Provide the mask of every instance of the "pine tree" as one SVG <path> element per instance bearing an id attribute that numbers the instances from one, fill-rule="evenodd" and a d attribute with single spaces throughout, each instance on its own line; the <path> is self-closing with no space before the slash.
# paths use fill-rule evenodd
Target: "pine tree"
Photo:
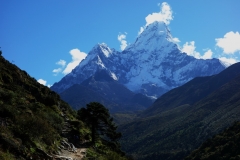
<path id="1" fill-rule="evenodd" d="M 91 127 L 92 137 L 92 142 L 95 146 L 97 136 L 98 137 L 101 137 L 104 141 L 111 145 L 113 149 L 118 149 L 119 147 L 118 139 L 121 137 L 121 133 L 117 132 L 117 127 L 113 121 L 113 117 L 112 119 L 109 113 L 109 110 L 106 108 L 101 104 L 97 102 L 92 102 L 88 104 L 86 108 L 82 108 L 79 110 L 78 111 L 78 118 L 89 125 Z"/>

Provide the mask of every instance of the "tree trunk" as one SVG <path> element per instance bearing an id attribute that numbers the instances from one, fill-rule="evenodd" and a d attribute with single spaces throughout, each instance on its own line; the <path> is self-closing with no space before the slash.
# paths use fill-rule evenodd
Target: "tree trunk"
<path id="1" fill-rule="evenodd" d="M 96 126 L 94 122 L 93 121 L 92 128 L 92 143 L 94 146 L 95 148 L 96 136 L 95 138 L 96 134 Z"/>

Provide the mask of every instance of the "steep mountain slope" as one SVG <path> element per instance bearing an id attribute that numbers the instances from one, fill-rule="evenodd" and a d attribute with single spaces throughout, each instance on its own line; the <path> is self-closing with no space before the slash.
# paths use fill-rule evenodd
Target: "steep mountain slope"
<path id="1" fill-rule="evenodd" d="M 170 90 L 181 85 L 198 76 L 207 76 L 219 73 L 221 71 L 225 68 L 218 59 L 204 60 L 195 58 L 181 52 L 171 36 L 170 32 L 165 23 L 161 22 L 155 22 L 151 24 L 140 34 L 135 42 L 127 47 L 123 52 L 118 52 L 113 49 L 111 49 L 105 44 L 98 44 L 91 50 L 85 60 L 82 61 L 71 73 L 67 75 L 60 81 L 52 86 L 51 89 L 59 93 L 60 93 L 75 84 L 80 84 L 93 75 L 100 69 L 105 69 L 112 78 L 122 84 L 135 93 L 142 93 L 149 96 L 157 97 Z"/>
<path id="2" fill-rule="evenodd" d="M 233 79 L 239 75 L 240 63 L 237 63 L 218 74 L 216 75 L 211 76 L 207 77 L 198 77 L 192 80 L 184 85 L 174 89 L 170 91 L 163 95 L 155 101 L 153 105 L 147 110 L 145 111 L 143 116 L 148 116 L 155 115 L 165 110 L 167 110 L 183 105 L 187 104 L 191 105 L 206 97 L 218 89 L 223 85 Z"/>
<path id="3" fill-rule="evenodd" d="M 61 100 L 59 95 L 52 91 L 47 87 L 40 84 L 33 78 L 29 76 L 26 72 L 21 70 L 16 66 L 10 63 L 1 56 L 0 57 L 0 129 L 0 159 L 29 159 L 33 158 L 38 159 L 45 159 L 49 158 L 48 154 L 58 150 L 58 148 L 63 137 L 62 131 L 64 127 L 64 123 L 63 110 L 64 112 L 64 116 L 70 120 L 70 121 L 74 119 L 74 112 L 68 104 Z"/>
<path id="4" fill-rule="evenodd" d="M 33 78 L 28 75 L 28 73 L 20 69 L 3 58 L 0 50 L 0 160 L 7 160 L 52 159 L 70 159 L 83 157 L 80 147 L 82 142 L 91 139 L 91 131 L 89 125 L 79 120 L 76 113 L 68 104 L 61 100 L 59 95 L 52 91 L 47 87 L 40 84 Z M 87 145 L 90 147 L 87 151 L 92 153 L 87 155 L 92 159 L 92 156 L 99 157 L 102 159 L 115 159 L 111 157 L 117 157 L 117 159 L 125 160 L 127 159 L 120 154 L 123 154 L 115 151 L 116 147 L 108 144 L 106 140 L 99 138 L 98 143 L 99 147 L 92 149 L 91 145 Z"/>
<path id="5" fill-rule="evenodd" d="M 197 160 L 195 159 L 202 160 L 209 160 L 216 159 L 220 160 L 227 159 L 225 160 L 235 159 L 239 159 L 240 151 L 240 142 L 239 144 L 240 138 L 240 122 L 235 122 L 234 125 L 225 130 L 220 134 L 214 136 L 213 138 L 209 139 L 205 142 L 196 150 L 189 155 L 185 160 Z"/>
<path id="6" fill-rule="evenodd" d="M 74 69 L 60 81 L 52 86 L 51 89 L 59 93 L 70 87 L 75 84 L 80 84 L 85 80 L 89 78 L 94 75 L 97 71 L 102 69 L 106 69 L 112 78 L 116 80 L 117 76 L 112 72 L 111 73 L 111 69 L 117 67 L 117 60 L 116 60 L 118 52 L 114 50 L 112 50 L 105 44 L 99 44 L 95 46 L 94 46 L 92 50 L 88 53 L 87 57 Z"/>
<path id="7" fill-rule="evenodd" d="M 141 94 L 136 94 L 129 90 L 127 88 L 110 77 L 106 70 L 98 70 L 94 75 L 89 78 L 85 80 L 79 85 L 74 85 L 61 93 L 59 95 L 75 109 L 79 109 L 84 106 L 90 102 L 96 101 L 101 103 L 109 109 L 111 113 L 117 112 L 132 111 L 141 110 L 145 109 L 151 105 L 153 101 L 149 98 Z"/>
<path id="8" fill-rule="evenodd" d="M 196 59 L 186 54 L 181 52 L 176 44 L 175 44 L 170 32 L 165 23 L 161 22 L 155 22 L 150 24 L 137 39 L 134 44 L 130 45 L 128 48 L 123 51 L 123 54 L 126 59 L 126 63 L 130 64 L 129 69 L 126 75 L 127 81 L 125 84 L 129 89 L 138 92 L 144 93 L 144 94 L 157 97 L 170 90 L 171 89 L 179 86 L 198 76 L 205 76 L 212 75 L 218 73 L 225 68 L 220 64 L 219 60 L 215 59 L 208 60 Z"/>
<path id="9" fill-rule="evenodd" d="M 183 159 L 189 152 L 198 147 L 207 139 L 229 126 L 235 121 L 240 119 L 240 63 L 233 65 L 217 75 L 208 77 L 194 79 L 184 85 L 169 92 L 160 97 L 152 106 L 140 115 L 139 119 L 130 123 L 121 126 L 120 129 L 123 134 L 122 145 L 127 152 L 136 155 L 136 159 Z"/>
<path id="10" fill-rule="evenodd" d="M 76 84 L 72 86 L 64 91 L 65 92 L 60 93 L 61 98 L 69 104 L 73 109 L 77 110 L 83 107 L 90 102 L 98 102 L 104 105 L 106 104 L 110 105 L 114 105 L 96 92 L 82 85 Z"/>

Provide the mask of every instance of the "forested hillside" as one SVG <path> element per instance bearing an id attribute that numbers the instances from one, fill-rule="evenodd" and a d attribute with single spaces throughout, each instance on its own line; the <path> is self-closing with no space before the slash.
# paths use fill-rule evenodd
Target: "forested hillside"
<path id="1" fill-rule="evenodd" d="M 7 160 L 18 159 L 16 160 L 33 159 L 60 159 L 64 158 L 64 153 L 68 152 L 75 156 L 80 156 L 77 152 L 79 147 L 87 149 L 87 154 L 84 156 L 93 157 L 100 157 L 103 159 L 108 159 L 115 156 L 118 159 L 125 159 L 121 151 L 116 149 L 116 147 L 109 146 L 106 140 L 100 135 L 94 144 L 85 142 L 91 142 L 92 136 L 90 126 L 86 121 L 81 121 L 77 114 L 68 104 L 61 100 L 59 95 L 52 91 L 47 87 L 40 84 L 26 72 L 9 62 L 0 55 L 0 159 Z"/>
<path id="2" fill-rule="evenodd" d="M 240 121 L 240 62 L 231 66 L 217 75 L 206 77 L 200 77 L 194 79 L 182 86 L 168 92 L 155 101 L 155 103 L 148 109 L 140 114 L 136 119 L 131 122 L 121 126 L 120 130 L 123 134 L 122 143 L 123 149 L 134 156 L 138 159 L 160 159 L 169 160 L 182 159 L 192 151 L 200 146 L 204 141 L 228 127 L 231 126 L 234 121 Z"/>
<path id="3" fill-rule="evenodd" d="M 214 136 L 213 138 L 209 139 L 201 145 L 201 147 L 196 150 L 189 155 L 185 160 L 210 160 L 214 159 L 221 160 L 236 160 L 240 159 L 240 122 L 235 122 L 234 125 L 225 130 L 220 134 Z"/>

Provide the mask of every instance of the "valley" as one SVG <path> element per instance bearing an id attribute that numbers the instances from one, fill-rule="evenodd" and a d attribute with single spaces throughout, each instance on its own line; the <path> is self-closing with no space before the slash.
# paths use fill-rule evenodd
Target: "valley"
<path id="1" fill-rule="evenodd" d="M 0 160 L 240 160 L 240 34 L 239 30 L 240 22 L 238 18 L 240 0 L 218 1 L 191 1 L 187 0 L 179 1 L 168 0 L 164 1 L 66 1 L 27 1 L 0 1 L 0 15 L 1 19 L 0 32 Z"/>
<path id="2" fill-rule="evenodd" d="M 121 52 L 111 49 L 105 44 L 96 44 L 87 56 L 74 70 L 52 86 L 51 89 L 59 93 L 62 98 L 77 110 L 93 100 L 101 103 L 109 109 L 113 116 L 115 121 L 119 126 L 119 130 L 123 135 L 120 142 L 123 150 L 134 159 L 145 160 L 149 159 L 156 160 L 161 159 L 168 160 L 183 159 L 200 146 L 203 142 L 232 125 L 234 121 L 239 121 L 239 92 L 236 88 L 240 87 L 238 82 L 240 74 L 239 62 L 229 67 L 218 59 L 198 59 L 181 52 L 177 45 L 173 40 L 170 31 L 164 22 L 153 22 L 137 37 L 136 41 Z"/>
<path id="3" fill-rule="evenodd" d="M 20 69 L 15 65 L 6 60 L 3 56 L 0 55 L 0 137 L 0 160 L 18 160 L 41 159 L 83 160 L 87 157 L 91 159 L 92 158 L 98 157 L 102 159 L 113 159 L 126 160 L 127 158 L 119 148 L 118 141 L 116 138 L 113 140 L 107 137 L 114 133 L 113 128 L 108 128 L 106 127 L 108 135 L 102 135 L 98 133 L 93 135 L 97 137 L 93 144 L 90 124 L 82 120 L 78 117 L 77 112 L 70 107 L 67 103 L 62 100 L 58 94 L 52 91 L 47 87 L 39 83 L 25 71 Z M 106 111 L 108 113 L 107 108 Z"/>
<path id="4" fill-rule="evenodd" d="M 137 155 L 136 159 L 157 159 L 160 157 L 165 157 L 167 159 L 181 159 L 202 144 L 204 141 L 228 127 L 232 125 L 235 121 L 239 121 L 240 112 L 239 108 L 240 104 L 239 98 L 240 94 L 239 88 L 240 76 L 240 64 L 238 63 L 231 66 L 217 75 L 206 77 L 193 79 L 184 85 L 168 92 L 155 101 L 151 107 L 140 113 L 138 119 L 126 124 L 120 126 L 120 130 L 123 134 L 122 143 L 124 150 L 130 151 L 132 154 Z"/>
<path id="5" fill-rule="evenodd" d="M 111 77 L 106 70 L 99 70 L 80 84 L 76 84 L 66 90 L 59 95 L 46 87 L 39 84 L 24 71 L 22 71 L 16 66 L 8 62 L 1 55 L 1 92 L 0 96 L 1 139 L 3 142 L 0 152 L 3 158 L 17 158 L 46 157 L 82 159 L 86 156 L 94 157 L 98 156 L 107 157 L 117 157 L 120 159 L 137 159 L 141 160 L 150 159 L 164 159 L 168 160 L 183 159 L 195 159 L 192 157 L 201 156 L 201 148 L 205 146 L 211 146 L 210 142 L 216 145 L 215 139 L 209 142 L 209 139 L 220 133 L 225 136 L 229 136 L 226 129 L 234 124 L 234 122 L 239 121 L 240 113 L 240 63 L 234 64 L 217 74 L 203 77 L 197 77 L 184 84 L 165 93 L 155 100 L 148 96 L 141 93 L 135 93 Z M 105 140 L 96 142 L 100 143 L 97 150 L 89 143 L 91 131 L 88 123 L 84 123 L 76 117 L 76 110 L 84 107 L 92 101 L 97 101 L 105 105 L 111 113 L 115 122 L 118 126 L 118 130 L 123 135 L 120 140 L 121 148 L 127 155 L 125 158 L 123 152 L 118 149 L 111 150 Z M 218 156 L 218 150 L 214 150 L 214 153 L 204 152 L 210 156 Z M 60 96 L 71 105 L 71 107 L 66 103 L 60 99 Z M 234 132 L 238 129 L 237 123 L 235 123 Z M 80 137 L 80 142 L 76 143 L 76 137 Z M 73 152 L 64 147 L 71 146 Z M 81 141 L 86 142 L 86 145 L 81 145 Z M 227 153 L 224 149 L 225 157 L 228 157 Z M 237 157 L 236 152 L 230 154 Z M 24 147 L 18 150 L 17 147 Z M 47 135 L 52 134 L 51 138 Z M 103 151 L 107 148 L 108 152 Z M 238 136 L 232 138 L 238 139 Z M 5 150 L 6 146 L 9 150 Z M 236 143 L 234 148 L 237 148 Z"/>

